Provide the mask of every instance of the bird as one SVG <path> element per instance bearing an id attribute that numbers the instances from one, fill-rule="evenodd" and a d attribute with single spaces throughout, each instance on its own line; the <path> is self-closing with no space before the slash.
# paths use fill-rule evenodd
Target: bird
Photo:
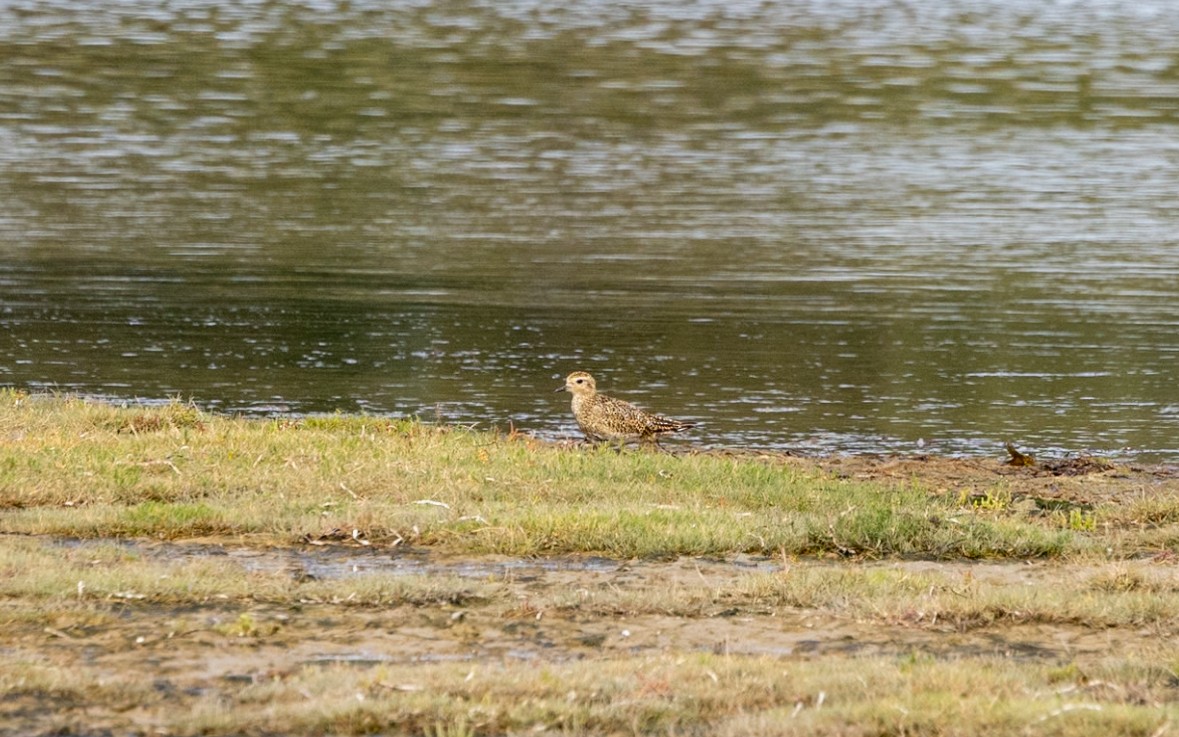
<path id="1" fill-rule="evenodd" d="M 629 440 L 638 440 L 642 443 L 651 443 L 657 446 L 659 435 L 683 431 L 694 427 L 695 423 L 676 420 L 648 413 L 632 404 L 597 392 L 595 379 L 588 372 L 576 371 L 567 376 L 563 386 L 556 388 L 556 392 L 567 391 L 572 394 L 572 411 L 581 431 L 590 442 L 617 441 L 620 446 Z"/>

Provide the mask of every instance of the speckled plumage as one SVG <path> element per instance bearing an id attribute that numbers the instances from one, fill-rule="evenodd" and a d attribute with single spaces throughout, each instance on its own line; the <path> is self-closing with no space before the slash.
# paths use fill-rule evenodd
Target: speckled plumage
<path id="1" fill-rule="evenodd" d="M 619 441 L 636 440 L 657 444 L 659 435 L 685 430 L 694 427 L 694 423 L 680 421 L 648 413 L 625 401 L 597 393 L 595 381 L 591 375 L 581 370 L 568 375 L 563 386 L 555 391 L 569 391 L 572 395 L 572 410 L 579 427 L 589 441 Z"/>

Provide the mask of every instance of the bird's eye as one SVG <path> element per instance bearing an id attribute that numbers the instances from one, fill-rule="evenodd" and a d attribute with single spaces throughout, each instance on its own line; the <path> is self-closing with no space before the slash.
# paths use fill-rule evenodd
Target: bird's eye
<path id="1" fill-rule="evenodd" d="M 580 384 L 584 383 L 584 379 L 580 379 L 580 378 L 576 380 L 575 379 L 575 383 Z"/>

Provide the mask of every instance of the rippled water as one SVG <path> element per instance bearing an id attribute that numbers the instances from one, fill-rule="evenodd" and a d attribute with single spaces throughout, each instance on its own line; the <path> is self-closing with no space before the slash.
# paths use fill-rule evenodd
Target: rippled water
<path id="1" fill-rule="evenodd" d="M 0 383 L 151 400 L 177 394 L 214 408 L 246 412 L 363 410 L 523 429 L 552 438 L 575 434 L 558 377 L 576 368 L 593 371 L 604 389 L 665 413 L 701 421 L 693 442 L 835 451 L 925 450 L 993 455 L 1008 438 L 1040 452 L 1096 451 L 1154 460 L 1179 460 L 1179 400 L 1173 373 L 1179 346 L 1179 17 L 1167 3 L 877 2 L 516 3 L 126 2 L 0 2 Z"/>

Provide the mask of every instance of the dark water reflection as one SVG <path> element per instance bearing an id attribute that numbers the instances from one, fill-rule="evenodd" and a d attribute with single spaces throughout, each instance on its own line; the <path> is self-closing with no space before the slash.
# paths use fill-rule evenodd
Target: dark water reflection
<path id="1" fill-rule="evenodd" d="M 215 408 L 250 412 L 368 410 L 524 429 L 553 437 L 572 433 L 564 398 L 551 394 L 563 372 L 588 368 L 605 387 L 645 405 L 702 422 L 698 442 L 851 451 L 925 448 L 944 452 L 997 453 L 1007 437 L 1041 450 L 1126 452 L 1144 459 L 1179 460 L 1179 405 L 1173 371 L 1179 347 L 1179 173 L 1179 18 L 1165 3 L 871 2 L 577 4 L 571 9 L 541 3 L 212 3 L 160 2 L 0 4 L 0 383 L 153 399 L 179 394 Z"/>

